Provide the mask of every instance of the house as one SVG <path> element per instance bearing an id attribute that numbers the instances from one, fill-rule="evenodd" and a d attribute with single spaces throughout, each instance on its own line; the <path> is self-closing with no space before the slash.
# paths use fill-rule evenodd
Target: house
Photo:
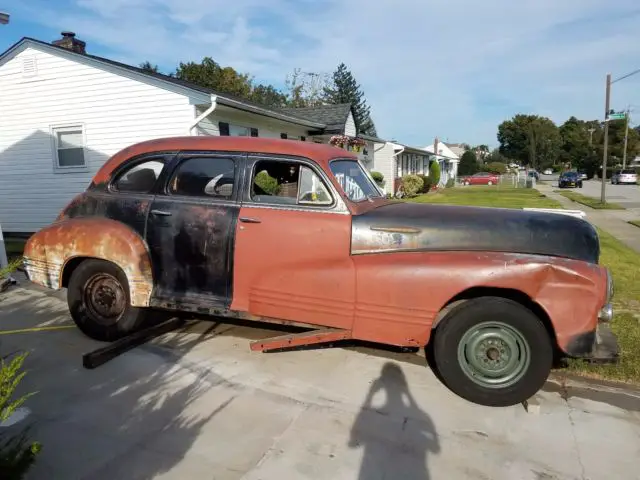
<path id="1" fill-rule="evenodd" d="M 458 168 L 460 158 L 449 148 L 447 144 L 443 142 L 439 142 L 437 138 L 436 138 L 433 144 L 424 147 L 424 150 L 428 152 L 434 156 L 440 164 L 441 175 L 440 180 L 440 185 L 445 185 L 451 179 L 455 180 L 457 178 Z"/>
<path id="2" fill-rule="evenodd" d="M 453 154 L 459 158 L 463 155 L 467 148 L 467 145 L 466 145 L 462 143 L 447 143 L 443 142 L 443 143 Z"/>
<path id="3" fill-rule="evenodd" d="M 62 37 L 50 43 L 27 37 L 23 38 L 0 55 L 0 205 L 0 223 L 6 234 L 31 234 L 54 220 L 62 208 L 77 194 L 84 190 L 97 170 L 112 155 L 128 145 L 153 138 L 189 135 L 229 135 L 266 137 L 334 144 L 342 142 L 345 149 L 355 152 L 367 170 L 381 172 L 385 179 L 384 192 L 396 192 L 400 177 L 409 173 L 427 174 L 432 155 L 422 149 L 379 138 L 358 135 L 352 107 L 348 104 L 298 108 L 273 109 L 165 75 L 152 72 L 91 54 L 86 44 L 72 32 L 62 32 Z"/>
<path id="4" fill-rule="evenodd" d="M 112 155 L 128 145 L 153 138 L 189 135 L 235 135 L 283 138 L 301 141 L 326 142 L 333 135 L 356 136 L 355 123 L 350 105 L 332 105 L 310 110 L 300 109 L 272 109 L 165 75 L 150 72 L 88 53 L 86 43 L 70 32 L 63 32 L 62 37 L 51 43 L 25 37 L 0 55 L 0 198 L 0 225 L 9 234 L 32 233 L 55 219 L 60 210 L 78 193 L 84 190 L 99 167 Z M 361 158 L 368 160 L 373 150 L 362 149 Z"/>

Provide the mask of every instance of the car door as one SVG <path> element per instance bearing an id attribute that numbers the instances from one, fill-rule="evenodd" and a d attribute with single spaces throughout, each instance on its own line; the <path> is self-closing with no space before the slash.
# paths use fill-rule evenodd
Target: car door
<path id="1" fill-rule="evenodd" d="M 351 217 L 343 201 L 323 171 L 313 162 L 304 159 L 270 155 L 250 155 L 247 159 L 239 220 L 237 225 L 234 253 L 233 301 L 230 308 L 259 316 L 340 328 L 351 328 L 353 323 L 355 296 L 355 269 L 350 255 Z"/>
<path id="2" fill-rule="evenodd" d="M 181 154 L 172 165 L 166 176 L 164 185 L 154 198 L 147 221 L 146 239 L 150 250 L 155 277 L 154 298 L 163 305 L 181 304 L 183 308 L 189 309 L 189 305 L 199 308 L 226 308 L 230 300 L 230 286 L 232 266 L 230 254 L 240 205 L 236 201 L 243 156 L 236 154 L 214 154 L 203 152 Z"/>

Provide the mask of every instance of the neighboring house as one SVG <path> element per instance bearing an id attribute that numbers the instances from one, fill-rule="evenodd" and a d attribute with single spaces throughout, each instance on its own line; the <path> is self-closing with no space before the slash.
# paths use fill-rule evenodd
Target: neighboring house
<path id="1" fill-rule="evenodd" d="M 460 158 L 449 148 L 447 144 L 440 142 L 436 139 L 434 143 L 423 148 L 435 157 L 440 164 L 441 175 L 439 184 L 442 186 L 446 185 L 447 181 L 451 179 L 455 180 L 457 177 L 459 161 Z M 434 149 L 434 145 L 437 145 L 437 153 Z"/>
<path id="2" fill-rule="evenodd" d="M 459 158 L 463 155 L 466 150 L 466 145 L 462 143 L 444 143 L 444 144 L 453 154 Z"/>
<path id="3" fill-rule="evenodd" d="M 155 73 L 86 53 L 86 44 L 70 32 L 63 32 L 62 38 L 51 43 L 25 37 L 0 55 L 0 224 L 6 233 L 31 233 L 53 221 L 61 209 L 78 193 L 84 190 L 97 170 L 112 154 L 133 143 L 159 137 L 191 135 L 237 135 L 282 138 L 326 143 L 333 134 L 356 135 L 352 109 L 349 105 L 334 105 L 308 109 L 272 109 L 164 75 Z M 364 149 L 360 154 L 363 161 L 371 158 L 374 149 Z"/>

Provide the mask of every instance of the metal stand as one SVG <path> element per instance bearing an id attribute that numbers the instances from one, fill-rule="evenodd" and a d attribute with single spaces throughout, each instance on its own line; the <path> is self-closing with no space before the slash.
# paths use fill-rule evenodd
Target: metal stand
<path id="1" fill-rule="evenodd" d="M 177 329 L 187 322 L 181 318 L 172 318 L 154 326 L 133 333 L 116 341 L 98 349 L 83 355 L 83 367 L 89 369 L 94 369 L 104 364 L 122 354 L 144 343 L 153 338 Z"/>

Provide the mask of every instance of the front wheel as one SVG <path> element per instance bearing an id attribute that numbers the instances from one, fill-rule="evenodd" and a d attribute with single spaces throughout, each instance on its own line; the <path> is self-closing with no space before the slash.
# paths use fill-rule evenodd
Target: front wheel
<path id="1" fill-rule="evenodd" d="M 453 392 L 471 402 L 487 406 L 508 406 L 518 404 L 532 397 L 544 384 L 551 370 L 553 359 L 552 340 L 540 319 L 530 310 L 515 301 L 498 297 L 483 297 L 467 301 L 452 310 L 436 329 L 433 350 L 436 367 L 443 381 Z"/>
<path id="2" fill-rule="evenodd" d="M 493 186 L 493 182 L 492 181 L 488 181 L 487 185 L 491 186 L 492 184 Z"/>
<path id="3" fill-rule="evenodd" d="M 78 327 L 86 336 L 99 341 L 114 341 L 136 331 L 145 326 L 147 316 L 144 308 L 131 307 L 129 288 L 127 277 L 119 267 L 108 261 L 92 259 L 83 261 L 73 272 L 68 285 L 67 299 L 71 316 Z"/>

